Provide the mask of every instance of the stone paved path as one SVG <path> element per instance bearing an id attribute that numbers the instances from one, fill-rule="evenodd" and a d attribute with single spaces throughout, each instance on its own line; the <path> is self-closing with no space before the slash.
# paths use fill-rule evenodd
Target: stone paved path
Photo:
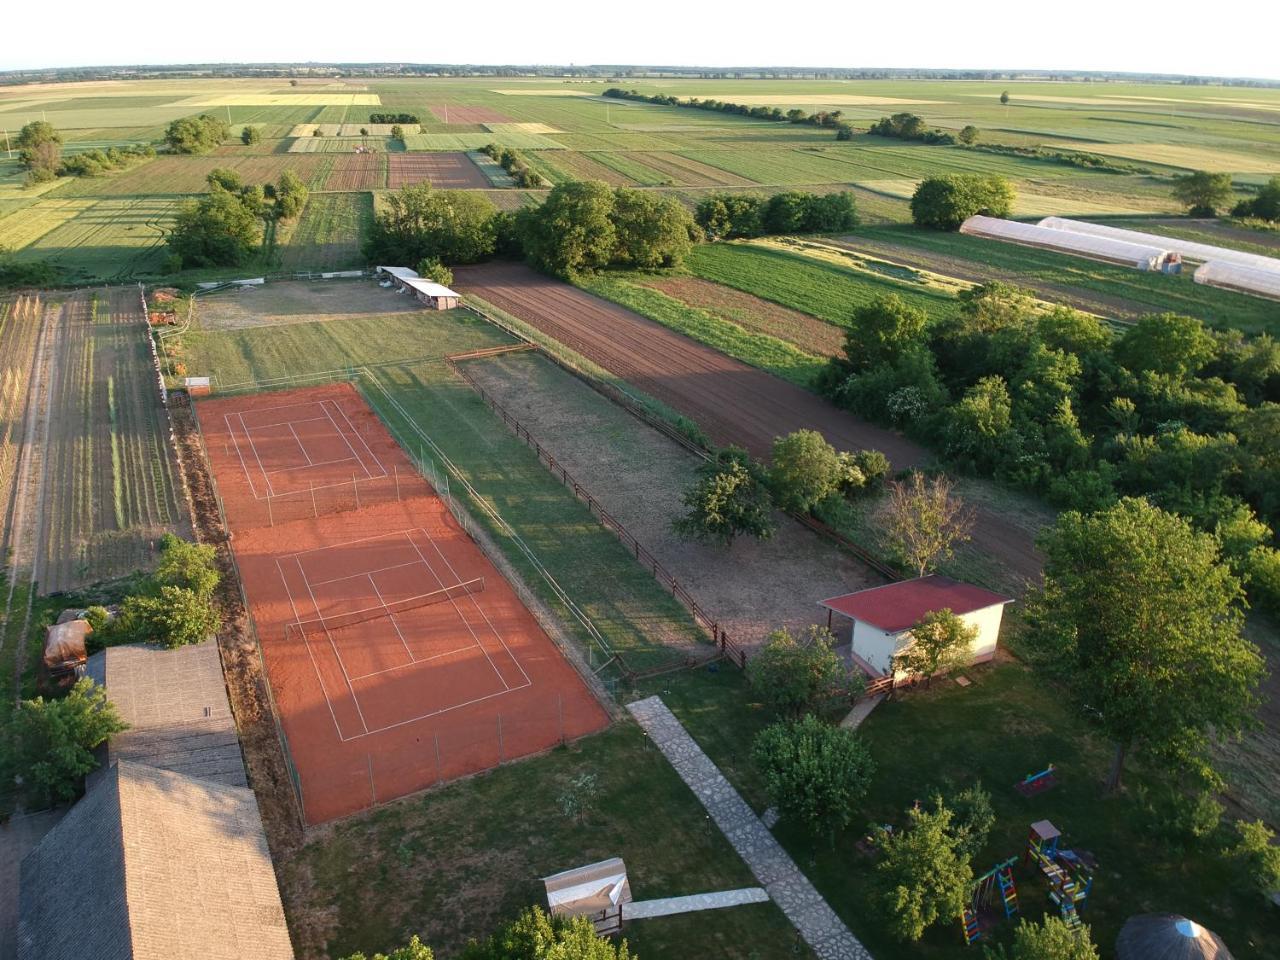
<path id="1" fill-rule="evenodd" d="M 628 709 L 688 785 L 762 885 L 821 960 L 871 960 L 870 954 L 839 918 L 747 804 L 657 695 L 629 704 Z"/>
<path id="2" fill-rule="evenodd" d="M 623 907 L 624 920 L 629 920 L 666 916 L 676 914 L 729 907 L 753 903 L 766 902 L 771 898 L 763 888 L 754 887 L 733 890 L 632 902 Z"/>

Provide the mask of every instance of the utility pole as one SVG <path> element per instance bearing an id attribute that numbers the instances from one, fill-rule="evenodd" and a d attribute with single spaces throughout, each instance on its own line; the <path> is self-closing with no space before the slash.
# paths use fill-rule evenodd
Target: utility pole
<path id="1" fill-rule="evenodd" d="M 6 152 L 7 158 L 12 159 L 12 151 L 10 146 L 9 137 L 7 130 L 8 129 L 4 129 L 4 134 L 6 145 Z"/>

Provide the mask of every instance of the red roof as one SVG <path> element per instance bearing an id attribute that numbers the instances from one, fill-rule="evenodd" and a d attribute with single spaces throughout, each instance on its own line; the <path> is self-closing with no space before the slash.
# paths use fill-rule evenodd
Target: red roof
<path id="1" fill-rule="evenodd" d="M 959 616 L 992 606 L 1012 602 L 1011 598 L 936 574 L 864 590 L 820 601 L 820 605 L 850 618 L 869 624 L 887 632 L 900 632 L 913 626 L 927 613 L 947 608 Z"/>

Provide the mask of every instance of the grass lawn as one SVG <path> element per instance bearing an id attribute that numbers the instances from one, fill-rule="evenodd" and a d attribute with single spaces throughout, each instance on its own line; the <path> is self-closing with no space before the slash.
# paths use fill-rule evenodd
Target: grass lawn
<path id="1" fill-rule="evenodd" d="M 469 938 L 483 936 L 528 905 L 546 902 L 539 878 L 561 870 L 613 856 L 625 859 L 636 900 L 757 885 L 753 876 L 718 830 L 707 829 L 705 811 L 666 760 L 629 720 L 585 741 L 408 799 L 315 833 L 294 861 L 280 865 L 286 896 L 305 893 L 304 911 L 319 913 L 317 932 L 329 957 L 387 948 L 419 932 L 442 959 L 455 956 Z M 807 949 L 794 955 L 795 932 L 778 907 L 770 903 L 627 924 L 625 938 L 644 960 L 690 956 L 731 960 L 811 955 Z M 594 810 L 580 822 L 564 816 L 557 802 L 568 780 L 585 773 L 596 776 L 600 796 Z"/>
<path id="2" fill-rule="evenodd" d="M 979 781 L 991 794 L 998 819 L 987 846 L 973 862 L 977 874 L 1022 851 L 1030 822 L 1049 818 L 1064 833 L 1064 845 L 1092 851 L 1100 866 L 1083 916 L 1106 957 L 1123 920 L 1136 913 L 1167 911 L 1187 914 L 1221 934 L 1237 958 L 1265 957 L 1276 932 L 1260 897 L 1242 891 L 1234 865 L 1220 859 L 1217 852 L 1230 841 L 1225 830 L 1201 842 L 1171 840 L 1149 799 L 1161 773 L 1132 758 L 1126 772 L 1126 792 L 1108 799 L 1100 791 L 1111 750 L 1084 727 L 1077 715 L 1019 663 L 1006 663 L 969 671 L 975 685 L 963 689 L 950 681 L 882 704 L 860 728 L 878 765 L 870 793 L 853 829 L 829 843 L 782 823 L 776 833 L 793 857 L 878 960 L 923 960 L 974 955 L 964 945 L 958 921 L 929 930 L 920 944 L 902 945 L 886 935 L 873 907 L 877 887 L 874 858 L 858 852 L 853 845 L 870 823 L 905 823 L 905 810 L 948 782 L 960 787 Z M 688 673 L 653 681 L 644 692 L 658 692 L 758 812 L 767 805 L 762 783 L 748 758 L 752 738 L 769 721 L 739 672 L 726 669 Z M 1023 917 L 1039 918 L 1049 904 L 1045 882 L 1024 867 L 1015 871 Z M 1037 798 L 1025 800 L 1011 785 L 1051 762 L 1060 769 L 1060 785 Z M 1008 941 L 1011 924 L 999 925 L 995 939 Z"/>

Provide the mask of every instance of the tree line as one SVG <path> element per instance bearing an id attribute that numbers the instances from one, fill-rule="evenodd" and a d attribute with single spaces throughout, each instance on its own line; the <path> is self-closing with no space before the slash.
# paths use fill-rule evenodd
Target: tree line
<path id="1" fill-rule="evenodd" d="M 618 99 L 624 99 L 660 105 L 682 107 L 720 112 L 762 120 L 814 126 L 822 128 L 836 129 L 839 133 L 852 133 L 852 128 L 843 119 L 843 111 L 819 111 L 812 113 L 796 108 L 784 112 L 780 107 L 739 104 L 710 98 L 706 99 L 691 97 L 683 100 L 673 95 L 658 94 L 648 95 L 635 90 L 614 87 L 606 90 L 602 96 Z M 849 139 L 846 135 L 840 139 Z"/>
<path id="2" fill-rule="evenodd" d="M 544 187 L 546 182 L 543 176 L 529 167 L 526 160 L 513 148 L 501 146 L 495 143 L 490 143 L 481 150 L 506 170 L 519 187 L 535 189 Z"/>
<path id="3" fill-rule="evenodd" d="M 198 200 L 187 201 L 180 207 L 168 238 L 170 253 L 165 269 L 174 272 L 187 268 L 237 266 L 248 261 L 260 246 L 263 222 L 294 219 L 302 212 L 309 195 L 308 188 L 293 170 L 283 170 L 276 185 L 247 185 L 236 171 L 228 168 L 216 168 L 205 177 L 210 191 Z"/>
<path id="4" fill-rule="evenodd" d="M 27 170 L 26 179 L 27 185 L 49 181 L 58 176 L 100 176 L 111 170 L 122 169 L 155 156 L 156 150 L 148 144 L 141 144 L 103 149 L 93 149 L 64 157 L 62 151 L 63 137 L 52 125 L 44 121 L 33 121 L 22 128 L 13 142 L 19 151 L 19 162 Z"/>
<path id="5" fill-rule="evenodd" d="M 966 125 L 955 135 L 937 128 L 929 128 L 920 116 L 907 112 L 901 112 L 888 117 L 883 117 L 869 127 L 868 133 L 872 135 L 939 145 L 952 145 L 958 142 L 969 145 L 977 142 L 980 132 L 975 125 Z"/>
<path id="6" fill-rule="evenodd" d="M 410 113 L 370 113 L 369 118 L 369 122 L 375 124 L 419 124 L 420 120 L 418 115 Z"/>

